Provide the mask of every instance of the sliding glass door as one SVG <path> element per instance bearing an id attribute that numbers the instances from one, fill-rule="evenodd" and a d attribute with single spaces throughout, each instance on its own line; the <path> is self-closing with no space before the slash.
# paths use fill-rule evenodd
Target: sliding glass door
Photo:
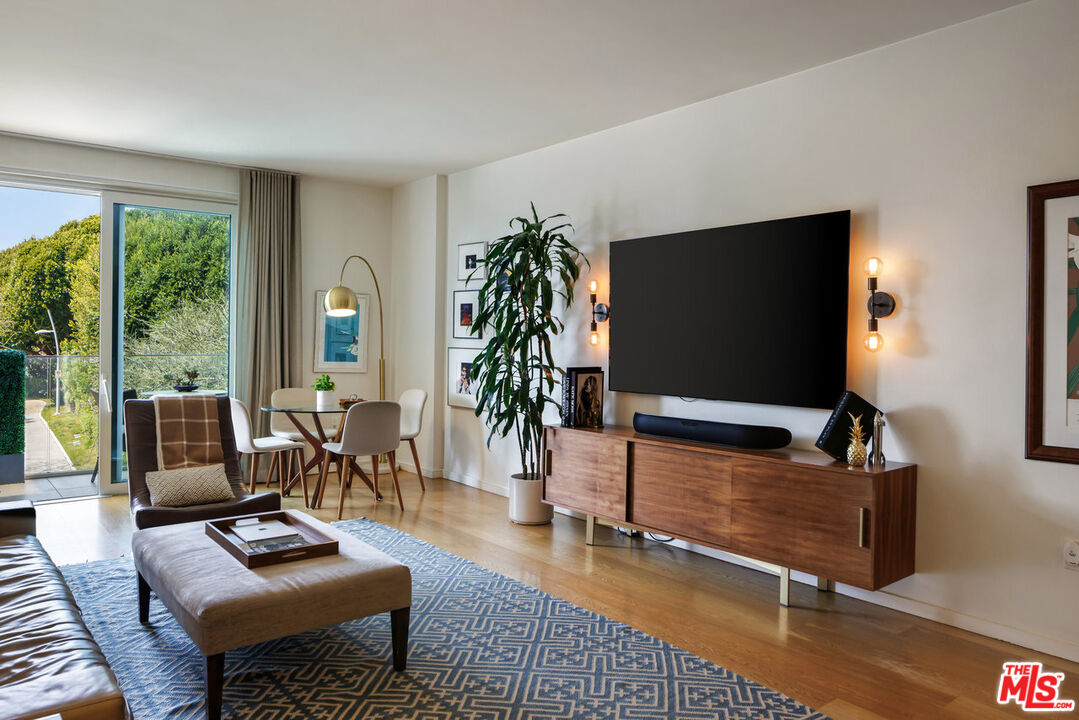
<path id="1" fill-rule="evenodd" d="M 102 493 L 119 492 L 126 481 L 126 450 L 123 440 L 123 401 L 192 389 L 230 393 L 234 344 L 231 330 L 235 307 L 233 288 L 236 235 L 235 205 L 156 197 L 104 193 L 102 201 L 102 241 L 101 392 L 109 401 L 101 403 Z"/>

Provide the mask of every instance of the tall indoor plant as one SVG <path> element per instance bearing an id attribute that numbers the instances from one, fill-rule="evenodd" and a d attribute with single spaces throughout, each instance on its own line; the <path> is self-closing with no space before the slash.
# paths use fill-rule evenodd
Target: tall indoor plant
<path id="1" fill-rule="evenodd" d="M 472 364 L 477 416 L 484 414 L 489 429 L 488 445 L 496 434 L 503 438 L 513 432 L 517 440 L 522 472 L 510 478 L 510 519 L 521 524 L 540 524 L 551 521 L 551 507 L 541 503 L 540 468 L 544 409 L 549 405 L 559 405 L 553 396 L 557 376 L 564 372 L 554 364 L 550 339 L 564 330 L 564 323 L 555 313 L 556 296 L 563 299 L 566 310 L 573 304 L 573 287 L 580 274 L 580 264 L 589 261 L 564 235 L 573 228 L 562 213 L 540 219 L 532 203 L 530 217 L 516 217 L 508 223 L 513 232 L 491 243 L 481 264 L 487 268 L 486 279 L 479 293 L 479 307 L 470 330 L 475 335 L 485 328 L 490 338 Z"/>

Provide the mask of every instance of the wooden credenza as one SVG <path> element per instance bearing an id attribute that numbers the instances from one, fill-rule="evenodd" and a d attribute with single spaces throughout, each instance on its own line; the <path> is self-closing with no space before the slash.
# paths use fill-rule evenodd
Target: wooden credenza
<path id="1" fill-rule="evenodd" d="M 882 470 L 848 467 L 819 452 L 799 450 L 754 451 L 637 434 L 630 428 L 581 429 L 549 426 L 545 429 L 544 502 L 587 514 L 590 534 L 594 518 L 674 537 L 780 567 L 781 602 L 786 605 L 790 568 L 818 576 L 821 589 L 836 581 L 874 591 L 915 572 L 916 465 L 888 461 Z"/>

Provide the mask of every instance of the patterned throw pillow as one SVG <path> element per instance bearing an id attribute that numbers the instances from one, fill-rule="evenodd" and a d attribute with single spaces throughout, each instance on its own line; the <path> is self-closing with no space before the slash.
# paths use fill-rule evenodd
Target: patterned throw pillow
<path id="1" fill-rule="evenodd" d="M 155 506 L 180 507 L 226 501 L 235 498 L 223 463 L 166 470 L 150 471 L 146 473 L 146 484 L 150 494 L 151 504 Z"/>

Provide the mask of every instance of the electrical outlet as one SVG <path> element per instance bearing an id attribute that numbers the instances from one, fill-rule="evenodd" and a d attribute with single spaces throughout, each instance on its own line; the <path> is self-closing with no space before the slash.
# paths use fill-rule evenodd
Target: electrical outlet
<path id="1" fill-rule="evenodd" d="M 1079 541 L 1073 540 L 1067 540 L 1064 545 L 1063 550 L 1063 556 L 1064 568 L 1072 570 L 1079 571 Z"/>

